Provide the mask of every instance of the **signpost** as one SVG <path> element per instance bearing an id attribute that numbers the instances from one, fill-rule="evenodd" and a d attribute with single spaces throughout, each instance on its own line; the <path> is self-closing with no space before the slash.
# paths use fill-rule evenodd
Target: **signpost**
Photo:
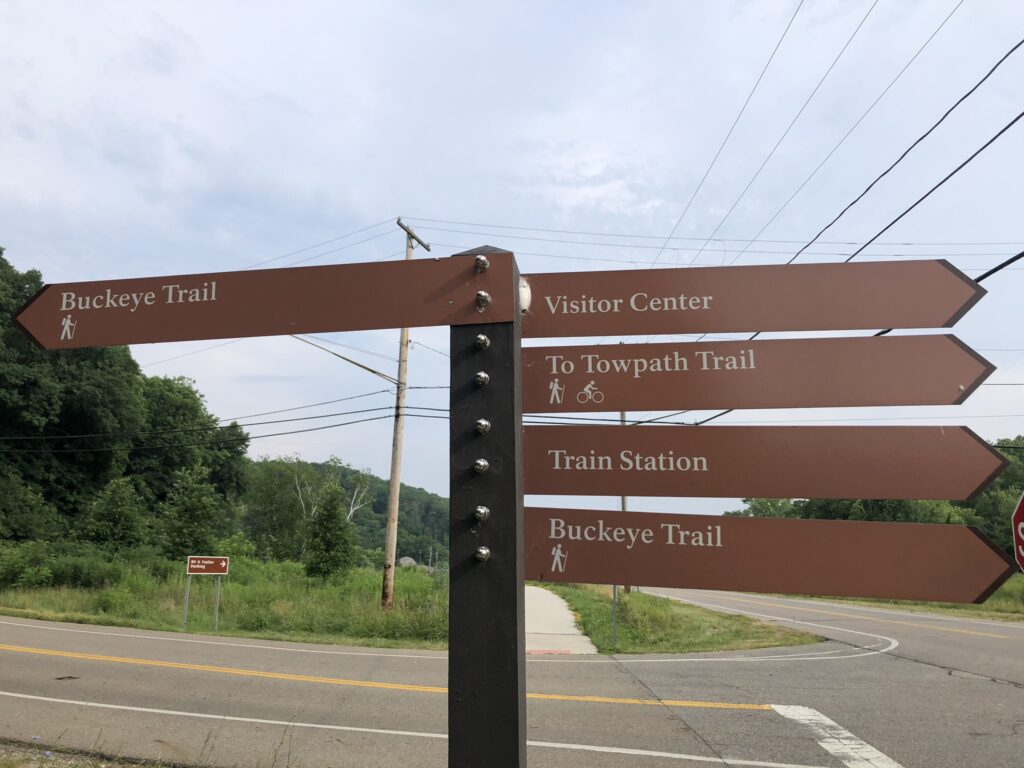
<path id="1" fill-rule="evenodd" d="M 974 527 L 932 524 L 731 517 L 565 509 L 527 508 L 525 535 L 526 579 L 606 584 L 619 581 L 652 586 L 811 595 L 982 603 L 1014 572 L 1013 562 Z"/>
<path id="2" fill-rule="evenodd" d="M 230 557 L 212 556 L 193 556 L 186 557 L 186 581 L 183 612 L 183 626 L 187 625 L 187 617 L 189 604 L 191 580 L 193 575 L 215 575 L 214 626 L 214 632 L 219 626 L 219 608 L 221 589 L 221 577 L 229 572 Z"/>
<path id="3" fill-rule="evenodd" d="M 15 322 L 39 345 L 49 350 L 160 342 L 281 335 L 352 330 L 511 321 L 514 307 L 509 292 L 514 261 L 508 252 L 495 255 L 487 271 L 475 272 L 471 260 L 455 258 L 386 263 L 350 264 L 46 285 L 15 317 Z M 477 291 L 486 311 L 485 317 L 477 309 Z"/>
<path id="4" fill-rule="evenodd" d="M 950 500 L 971 499 L 1007 465 L 1007 460 L 966 427 L 896 427 L 586 426 L 530 426 L 525 428 L 524 451 L 526 494 L 804 498 L 937 499 Z"/>
<path id="5" fill-rule="evenodd" d="M 738 332 L 950 327 L 984 295 L 985 290 L 945 260 L 691 268 L 533 274 L 525 277 L 532 291 L 532 306 L 523 321 L 523 337 L 550 337 Z"/>
<path id="6" fill-rule="evenodd" d="M 523 348 L 523 406 L 525 412 L 604 412 L 625 410 L 726 409 L 958 404 L 964 401 L 994 370 L 994 366 L 951 335 L 731 341 L 707 343 L 620 344 L 580 346 L 533 347 Z"/>
<path id="7" fill-rule="evenodd" d="M 1005 467 L 1006 460 L 965 427 L 716 427 L 522 426 L 522 403 L 532 412 L 930 404 L 959 404 L 992 372 L 992 366 L 951 336 L 787 340 L 521 349 L 521 337 L 949 327 L 984 295 L 984 290 L 944 260 L 539 274 L 520 282 L 513 253 L 485 246 L 447 259 L 325 266 L 46 285 L 14 319 L 39 346 L 49 349 L 437 325 L 451 325 L 449 765 L 526 766 L 524 578 L 921 599 L 980 601 L 1008 576 L 1007 561 L 973 529 L 945 526 L 683 516 L 531 509 L 527 523 L 528 556 L 523 558 L 523 494 L 968 499 Z M 220 578 L 228 572 L 229 558 L 188 556 L 184 624 L 192 575 L 216 575 L 215 629 L 219 618 Z M 1024 564 L 1024 515 L 1019 504 L 1013 519 L 1017 561 Z"/>
<path id="8" fill-rule="evenodd" d="M 1012 537 L 1014 550 L 1015 559 L 1021 570 L 1024 570 L 1024 494 L 1021 495 L 1011 519 L 1013 533 Z"/>
<path id="9" fill-rule="evenodd" d="M 196 556 L 188 556 L 187 561 L 187 575 L 226 575 L 229 570 L 230 558 L 226 557 Z"/>

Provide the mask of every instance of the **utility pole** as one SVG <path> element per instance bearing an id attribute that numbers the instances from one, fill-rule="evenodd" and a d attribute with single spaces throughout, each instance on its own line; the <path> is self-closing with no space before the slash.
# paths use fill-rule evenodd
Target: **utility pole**
<path id="1" fill-rule="evenodd" d="M 620 506 L 622 513 L 627 511 L 627 496 L 620 496 Z M 626 412 L 620 410 L 620 424 L 625 427 L 626 424 Z M 631 592 L 631 588 L 628 584 L 623 586 L 624 592 L 628 594 Z"/>
<path id="2" fill-rule="evenodd" d="M 400 340 L 394 425 L 385 540 L 383 578 L 381 604 L 383 608 L 391 608 L 394 600 L 394 575 L 396 564 L 398 519 L 403 438 L 405 397 L 407 386 L 407 373 L 409 338 L 409 328 L 401 328 Z M 406 233 L 406 250 L 405 257 L 407 261 L 412 259 L 414 247 L 417 243 L 430 252 L 430 245 L 426 243 L 398 218 L 395 223 Z"/>

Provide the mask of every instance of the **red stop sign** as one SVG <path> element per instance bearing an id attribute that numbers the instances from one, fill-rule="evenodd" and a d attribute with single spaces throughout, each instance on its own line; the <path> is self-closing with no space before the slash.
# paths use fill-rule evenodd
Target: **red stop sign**
<path id="1" fill-rule="evenodd" d="M 1023 493 L 1011 518 L 1012 524 L 1014 553 L 1016 561 L 1023 571 L 1024 569 L 1024 495 Z"/>

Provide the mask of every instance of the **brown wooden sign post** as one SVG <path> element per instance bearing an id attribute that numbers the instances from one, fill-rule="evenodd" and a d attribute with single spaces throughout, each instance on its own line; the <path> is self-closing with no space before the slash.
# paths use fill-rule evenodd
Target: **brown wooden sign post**
<path id="1" fill-rule="evenodd" d="M 525 533 L 526 577 L 530 579 L 604 584 L 622 581 L 639 585 L 826 596 L 983 603 L 1016 570 L 1009 558 L 974 527 L 932 524 L 732 517 L 587 510 L 527 508 Z"/>
<path id="2" fill-rule="evenodd" d="M 985 291 L 945 261 L 653 270 L 533 275 L 526 280 L 533 300 L 520 320 L 520 286 L 514 256 L 487 246 L 447 259 L 265 270 L 47 285 L 14 319 L 46 349 L 438 325 L 451 325 L 450 540 L 449 765 L 526 766 L 522 494 L 965 499 L 973 495 L 1004 467 L 1007 461 L 966 428 L 912 427 L 521 427 L 522 361 L 527 361 L 527 406 L 535 411 L 927 403 L 959 403 L 992 369 L 952 337 L 739 342 L 635 347 L 521 350 L 520 338 L 708 332 L 950 327 Z M 529 577 L 723 588 L 975 600 L 1004 576 L 1001 563 L 965 530 L 940 526 L 843 525 L 814 521 L 744 520 L 559 510 L 531 512 Z M 897 568 L 897 560 L 918 564 L 918 547 L 948 571 L 939 587 L 926 587 L 913 567 Z M 813 564 L 834 570 L 837 562 L 866 582 L 847 576 L 812 582 Z M 870 579 L 864 565 L 884 564 Z M 957 573 L 969 586 L 953 592 Z M 966 581 L 975 565 L 984 575 Z"/>
<path id="3" fill-rule="evenodd" d="M 985 487 L 1007 465 L 1007 460 L 966 427 L 862 427 L 530 426 L 525 429 L 524 462 L 526 493 L 559 495 L 749 497 L 774 498 L 969 499 Z"/>
<path id="4" fill-rule="evenodd" d="M 930 335 L 737 341 L 702 343 L 617 344 L 523 348 L 523 405 L 525 412 L 611 412 L 624 410 L 739 409 L 905 405 L 941 405 L 962 403 L 995 368 L 952 335 Z"/>
<path id="5" fill-rule="evenodd" d="M 463 767 L 484 761 L 495 768 L 524 768 L 526 759 L 525 678 L 522 535 L 521 412 L 519 405 L 520 310 L 518 274 L 512 252 L 484 247 L 452 258 L 380 264 L 372 263 L 65 284 L 45 286 L 16 316 L 16 321 L 35 342 L 48 350 L 158 342 L 438 325 L 452 326 L 451 439 L 451 543 L 449 691 L 449 765 Z M 210 558 L 189 558 L 183 623 L 187 620 L 188 588 L 193 573 L 211 574 L 220 562 L 201 562 Z M 481 520 L 479 509 L 490 510 Z"/>
<path id="6" fill-rule="evenodd" d="M 985 290 L 945 260 L 665 269 L 534 274 L 525 277 L 532 291 L 531 307 L 523 322 L 523 337 L 552 337 L 730 332 L 950 327 L 985 294 Z"/>

